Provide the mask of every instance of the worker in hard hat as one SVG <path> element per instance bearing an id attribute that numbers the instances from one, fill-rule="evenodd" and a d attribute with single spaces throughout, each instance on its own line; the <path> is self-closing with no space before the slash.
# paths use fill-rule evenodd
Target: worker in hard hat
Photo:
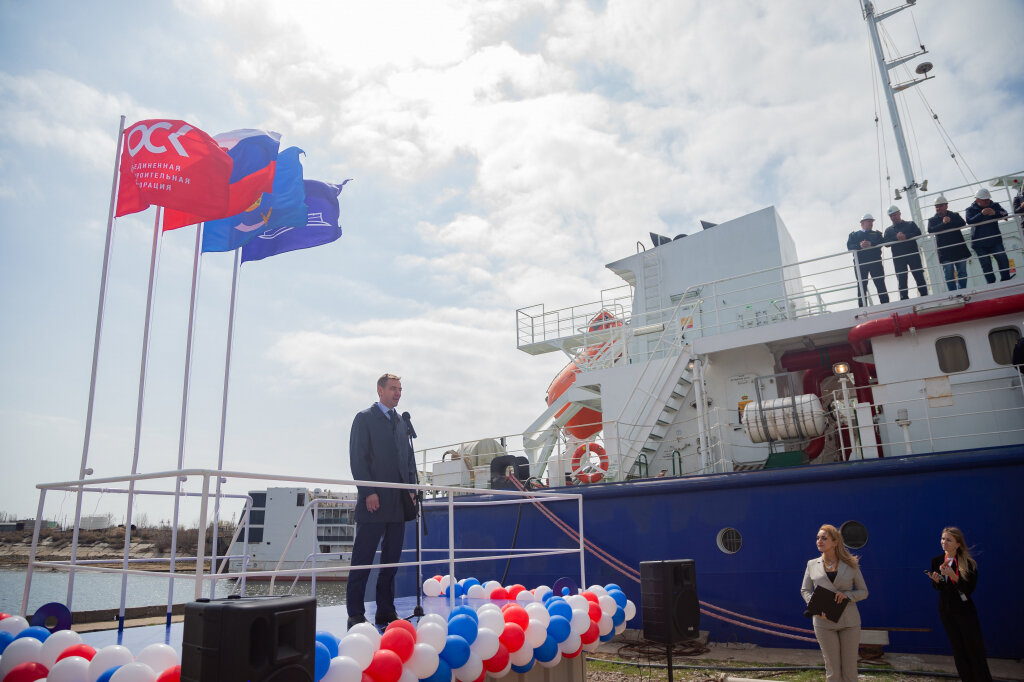
<path id="1" fill-rule="evenodd" d="M 1005 281 L 1012 278 L 1009 267 L 1009 262 L 1003 243 L 998 221 L 1008 217 L 1008 213 L 996 202 L 992 200 L 989 190 L 982 188 L 975 194 L 975 200 L 967 209 L 965 213 L 966 223 L 972 226 L 971 235 L 971 246 L 977 256 L 987 282 L 991 284 L 996 282 L 990 259 L 995 259 L 1000 272 L 1000 280 Z"/>
<path id="2" fill-rule="evenodd" d="M 882 256 L 883 235 L 873 229 L 874 217 L 869 213 L 863 216 L 860 222 L 861 229 L 850 233 L 848 237 L 847 248 L 854 253 L 855 262 L 858 278 L 858 302 L 860 307 L 865 307 L 868 302 L 867 284 L 869 276 L 873 280 L 880 302 L 888 303 L 889 299 L 885 283 Z"/>
<path id="3" fill-rule="evenodd" d="M 891 224 L 886 230 L 883 236 L 887 245 L 891 248 L 894 267 L 897 278 L 900 300 L 909 299 L 908 282 L 908 271 L 913 275 L 920 296 L 928 296 L 918 243 L 918 239 L 921 235 L 921 230 L 914 222 L 903 220 L 899 206 L 891 205 L 887 211 Z"/>

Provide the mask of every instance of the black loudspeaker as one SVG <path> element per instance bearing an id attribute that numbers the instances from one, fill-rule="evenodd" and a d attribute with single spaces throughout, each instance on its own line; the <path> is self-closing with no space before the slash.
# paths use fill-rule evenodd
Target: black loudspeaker
<path id="1" fill-rule="evenodd" d="M 640 563 L 643 633 L 646 639 L 657 642 L 678 642 L 699 636 L 700 614 L 697 593 L 695 566 L 694 560 L 679 560 L 649 561 Z"/>
<path id="2" fill-rule="evenodd" d="M 315 597 L 256 597 L 242 598 L 234 596 L 226 599 L 202 599 L 185 605 L 181 676 L 181 682 L 314 682 L 316 604 Z"/>

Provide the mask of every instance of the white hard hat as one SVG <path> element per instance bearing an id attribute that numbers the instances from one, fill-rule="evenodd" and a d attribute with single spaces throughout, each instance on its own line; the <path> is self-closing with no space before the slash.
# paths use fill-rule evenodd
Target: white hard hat
<path id="1" fill-rule="evenodd" d="M 986 188 L 982 188 L 975 194 L 975 198 L 980 199 L 986 200 L 991 198 L 990 192 Z"/>
<path id="2" fill-rule="evenodd" d="M 873 216 L 869 213 L 865 213 L 861 219 L 861 222 L 868 220 L 874 221 L 875 220 Z"/>
<path id="3" fill-rule="evenodd" d="M 898 206 L 894 205 L 892 205 L 887 209 L 887 214 L 891 216 L 891 215 L 901 212 L 901 210 Z"/>
<path id="4" fill-rule="evenodd" d="M 947 199 L 942 195 L 938 195 L 934 201 L 934 205 L 947 204 L 949 204 L 948 203 Z"/>

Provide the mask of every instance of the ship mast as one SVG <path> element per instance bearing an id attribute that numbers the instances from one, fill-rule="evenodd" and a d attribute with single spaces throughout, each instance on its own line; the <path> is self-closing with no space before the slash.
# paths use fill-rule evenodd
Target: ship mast
<path id="1" fill-rule="evenodd" d="M 906 183 L 903 189 L 906 193 L 913 221 L 920 226 L 924 225 L 921 214 L 918 197 L 918 189 L 926 189 L 926 183 L 919 184 L 915 180 L 902 125 L 895 100 L 895 93 L 916 85 L 930 78 L 927 74 L 932 68 L 931 62 L 923 62 L 914 70 L 923 77 L 900 84 L 892 85 L 889 74 L 890 70 L 928 52 L 922 44 L 919 52 L 892 60 L 887 62 L 884 57 L 877 26 L 880 22 L 907 8 L 914 6 L 916 0 L 908 0 L 904 5 L 876 14 L 872 0 L 861 0 L 882 82 L 902 166 Z"/>

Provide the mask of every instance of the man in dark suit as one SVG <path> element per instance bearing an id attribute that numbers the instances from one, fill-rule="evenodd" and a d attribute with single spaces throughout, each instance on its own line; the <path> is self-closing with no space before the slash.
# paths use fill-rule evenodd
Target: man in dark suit
<path id="1" fill-rule="evenodd" d="M 417 484 L 417 478 L 414 455 L 407 425 L 395 410 L 403 392 L 400 377 L 385 373 L 377 381 L 378 401 L 355 416 L 351 429 L 349 451 L 352 474 L 356 480 Z M 351 565 L 371 565 L 379 545 L 382 565 L 400 561 L 404 534 L 405 522 L 415 516 L 413 491 L 387 487 L 359 486 L 355 512 L 356 530 Z M 376 624 L 385 625 L 398 618 L 394 605 L 396 568 L 379 569 L 376 587 Z M 347 588 L 348 627 L 365 620 L 364 596 L 370 569 L 357 569 L 350 572 Z"/>

